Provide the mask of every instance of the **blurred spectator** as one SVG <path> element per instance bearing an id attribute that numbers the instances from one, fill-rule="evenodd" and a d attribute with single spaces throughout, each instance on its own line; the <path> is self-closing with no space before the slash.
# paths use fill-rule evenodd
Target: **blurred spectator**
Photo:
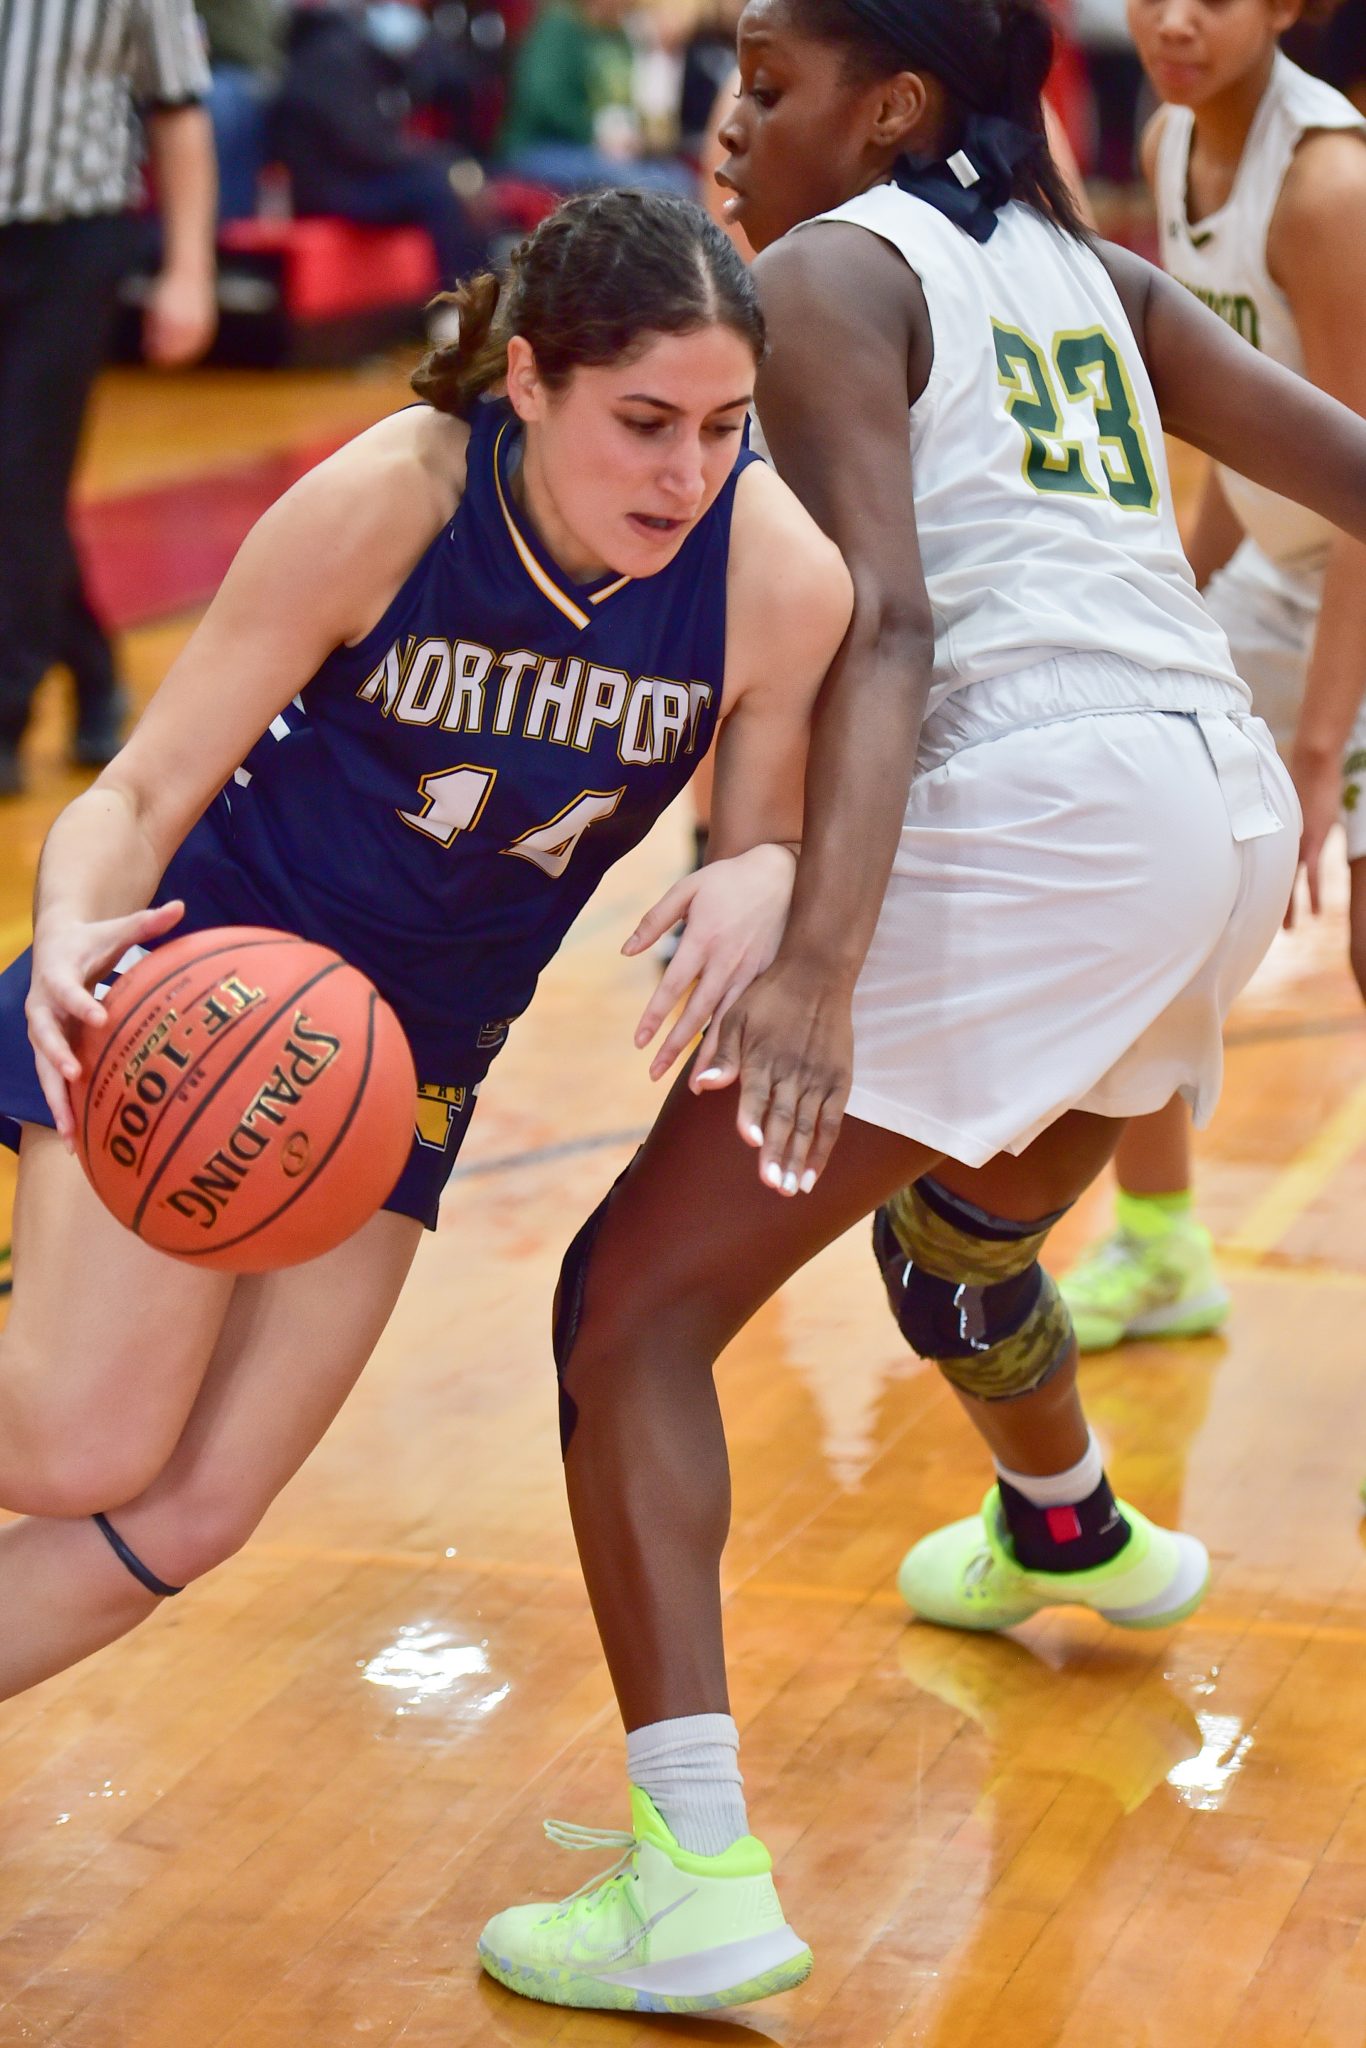
<path id="1" fill-rule="evenodd" d="M 482 181 L 477 167 L 449 148 L 409 135 L 406 125 L 416 100 L 415 82 L 431 29 L 422 8 L 405 0 L 376 0 L 358 13 L 332 3 L 297 7 L 289 24 L 285 73 L 271 115 L 273 150 L 290 174 L 295 211 L 302 214 L 331 214 L 362 224 L 423 226 L 434 243 L 443 287 L 480 267 L 485 257 L 484 239 L 456 188 L 455 177 L 468 166 L 472 190 Z"/>
<path id="2" fill-rule="evenodd" d="M 1116 186 L 1129 186 L 1137 179 L 1137 137 L 1139 104 L 1144 88 L 1144 75 L 1128 30 L 1125 0 L 1073 0 L 1069 15 L 1072 38 L 1082 49 L 1093 100 L 1095 137 L 1092 175 Z"/>
<path id="3" fill-rule="evenodd" d="M 718 97 L 728 86 L 733 94 L 732 77 L 735 69 L 737 28 L 745 0 L 712 0 L 688 39 L 685 49 L 679 121 L 682 143 L 687 152 L 700 155 L 706 149 L 710 132 L 723 116 L 718 107 Z"/>
<path id="4" fill-rule="evenodd" d="M 226 221 L 253 217 L 257 210 L 257 185 L 267 154 L 267 109 L 283 64 L 284 18 L 279 0 L 196 0 L 207 37 L 212 83 L 207 105 L 213 126 L 219 178 L 219 218 Z"/>
<path id="5" fill-rule="evenodd" d="M 1342 0 L 1341 6 L 1308 8 L 1300 23 L 1282 38 L 1283 47 L 1294 61 L 1332 85 L 1366 113 L 1366 0 Z"/>
<path id="6" fill-rule="evenodd" d="M 21 788 L 18 750 L 38 683 L 54 660 L 68 660 L 77 693 L 76 759 L 95 766 L 117 749 L 123 705 L 108 639 L 85 598 L 67 524 L 67 499 L 88 397 L 101 363 L 121 281 L 136 259 L 139 234 L 131 213 L 142 197 L 141 160 L 145 134 L 163 229 L 164 259 L 146 300 L 143 343 L 149 360 L 165 367 L 194 360 L 209 344 L 216 320 L 213 237 L 215 196 L 212 132 L 202 103 L 211 82 L 192 0 L 105 0 L 97 10 L 78 0 L 19 0 L 7 10 L 0 50 L 0 171 L 0 796 Z"/>
<path id="7" fill-rule="evenodd" d="M 604 185 L 650 186 L 694 195 L 696 174 L 677 161 L 644 157 L 642 125 L 635 97 L 636 53 L 623 25 L 631 0 L 545 0 L 513 61 L 509 107 L 501 140 L 501 153 L 513 174 L 564 192 Z"/>

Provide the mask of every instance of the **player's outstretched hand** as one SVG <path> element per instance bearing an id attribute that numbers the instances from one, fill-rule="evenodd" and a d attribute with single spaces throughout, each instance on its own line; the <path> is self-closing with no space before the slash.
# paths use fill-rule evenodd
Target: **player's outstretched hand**
<path id="1" fill-rule="evenodd" d="M 721 1024 L 717 1053 L 709 1062 L 699 1057 L 691 1084 L 695 1091 L 727 1086 L 739 1076 L 740 1090 L 737 1124 L 742 1139 L 759 1150 L 759 1176 L 768 1185 L 786 1196 L 810 1192 L 828 1160 L 839 1131 L 851 1083 L 853 1042 L 850 989 L 804 964 L 780 959 L 731 1006 Z"/>
<path id="2" fill-rule="evenodd" d="M 1341 750 L 1307 752 L 1298 747 L 1292 751 L 1290 767 L 1303 814 L 1298 869 L 1304 873 L 1311 914 L 1317 916 L 1320 910 L 1320 878 L 1322 854 L 1327 835 L 1339 815 L 1342 799 Z M 1295 899 L 1293 890 L 1285 921 L 1288 928 L 1294 924 Z"/>
<path id="3" fill-rule="evenodd" d="M 175 901 L 112 919 L 86 922 L 62 917 L 47 920 L 35 931 L 30 989 L 26 1002 L 26 1018 L 39 1080 L 60 1137 L 72 1150 L 74 1125 L 68 1089 L 81 1072 L 72 1043 L 82 1024 L 101 1025 L 106 1021 L 106 1012 L 90 991 L 108 969 L 132 946 L 147 944 L 169 932 L 184 914 L 184 902 Z"/>
<path id="4" fill-rule="evenodd" d="M 679 944 L 636 1028 L 635 1045 L 647 1046 L 681 1002 L 681 1010 L 650 1064 L 651 1079 L 659 1080 L 704 1029 L 706 1034 L 695 1065 L 706 1067 L 716 1050 L 722 1021 L 734 1000 L 774 961 L 786 922 L 795 870 L 795 855 L 783 845 L 763 844 L 740 855 L 712 862 L 680 880 L 648 911 L 621 950 L 630 957 L 642 953 L 681 921 L 685 926 Z"/>

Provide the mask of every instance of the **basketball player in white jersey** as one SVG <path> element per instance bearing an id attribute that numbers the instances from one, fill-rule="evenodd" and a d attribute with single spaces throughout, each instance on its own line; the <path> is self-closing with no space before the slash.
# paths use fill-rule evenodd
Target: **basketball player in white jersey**
<path id="1" fill-rule="evenodd" d="M 573 2005 L 692 2011 L 764 1995 L 801 1979 L 811 1955 L 783 1918 L 765 1849 L 748 1832 L 723 1655 L 719 1566 L 730 1511 L 726 1448 L 711 1372 L 718 1351 L 793 1270 L 871 1210 L 882 1271 L 905 1338 L 941 1366 L 998 1467 L 982 1511 L 922 1539 L 902 1562 L 900 1586 L 918 1616 L 965 1629 L 1004 1629 L 1049 1604 L 1080 1604 L 1123 1627 L 1158 1628 L 1192 1609 L 1207 1582 L 1204 1548 L 1114 1499 L 1080 1405 L 1067 1309 L 1037 1262 L 1046 1231 L 1109 1155 L 1125 1120 L 1187 1091 L 1204 1117 L 1219 1090 L 1222 1016 L 1281 923 L 1295 870 L 1300 818 L 1292 785 L 1183 558 L 1170 503 L 1162 424 L 1228 462 L 1256 419 L 1253 476 L 1366 538 L 1366 422 L 1256 352 L 1158 270 L 1084 235 L 1047 151 L 1040 97 L 1053 51 L 1045 0 L 750 0 L 739 28 L 742 93 L 723 131 L 732 216 L 754 245 L 772 347 L 756 391 L 771 456 L 849 561 L 856 610 L 813 729 L 803 849 L 779 958 L 726 1017 L 716 1058 L 675 1090 L 640 1153 L 565 1257 L 555 1328 L 570 1511 L 629 1742 L 630 1830 L 557 1838 L 617 1852 L 615 1868 L 561 1904 L 500 1912 L 479 1945 L 485 1968 L 526 1995 Z"/>
<path id="2" fill-rule="evenodd" d="M 1349 100 L 1289 62 L 1275 40 L 1298 13 L 1297 0 L 1130 0 L 1129 20 L 1150 80 L 1164 101 L 1144 136 L 1144 165 L 1155 195 L 1164 268 L 1265 354 L 1366 414 L 1366 121 Z M 1366 989 L 1366 551 L 1312 512 L 1248 479 L 1236 448 L 1229 463 L 1210 465 L 1188 554 L 1211 611 L 1228 635 L 1235 665 L 1291 768 L 1304 811 L 1302 857 L 1311 908 L 1318 909 L 1320 857 L 1327 830 L 1341 815 L 1350 867 L 1350 947 L 1357 982 Z M 1127 1337 L 1200 1334 L 1220 1327 L 1230 1307 L 1206 1232 L 1192 1213 L 1189 1108 L 1178 1096 L 1157 1115 L 1132 1122 L 1118 1148 L 1118 1224 L 1062 1281 L 1082 1350 L 1105 1349 Z M 1250 449 L 1259 425 L 1249 417 L 1243 443 Z"/>

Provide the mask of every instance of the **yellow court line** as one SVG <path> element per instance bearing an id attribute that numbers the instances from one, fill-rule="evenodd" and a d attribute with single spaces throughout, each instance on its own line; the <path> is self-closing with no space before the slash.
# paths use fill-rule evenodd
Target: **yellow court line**
<path id="1" fill-rule="evenodd" d="M 1355 1089 L 1254 1204 L 1241 1225 L 1226 1242 L 1227 1249 L 1236 1255 L 1262 1256 L 1273 1249 L 1366 1140 L 1366 1081 Z"/>

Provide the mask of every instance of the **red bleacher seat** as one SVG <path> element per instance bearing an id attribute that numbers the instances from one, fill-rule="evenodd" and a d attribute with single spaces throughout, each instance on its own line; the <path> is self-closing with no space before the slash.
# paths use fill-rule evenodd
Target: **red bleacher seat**
<path id="1" fill-rule="evenodd" d="M 305 323 L 337 319 L 391 305 L 421 305 L 438 287 L 437 267 L 430 238 L 416 226 L 385 227 L 363 226 L 332 217 L 302 217 L 290 219 L 259 218 L 225 223 L 219 234 L 222 248 L 246 255 L 278 256 L 282 263 L 282 294 L 290 321 Z"/>

